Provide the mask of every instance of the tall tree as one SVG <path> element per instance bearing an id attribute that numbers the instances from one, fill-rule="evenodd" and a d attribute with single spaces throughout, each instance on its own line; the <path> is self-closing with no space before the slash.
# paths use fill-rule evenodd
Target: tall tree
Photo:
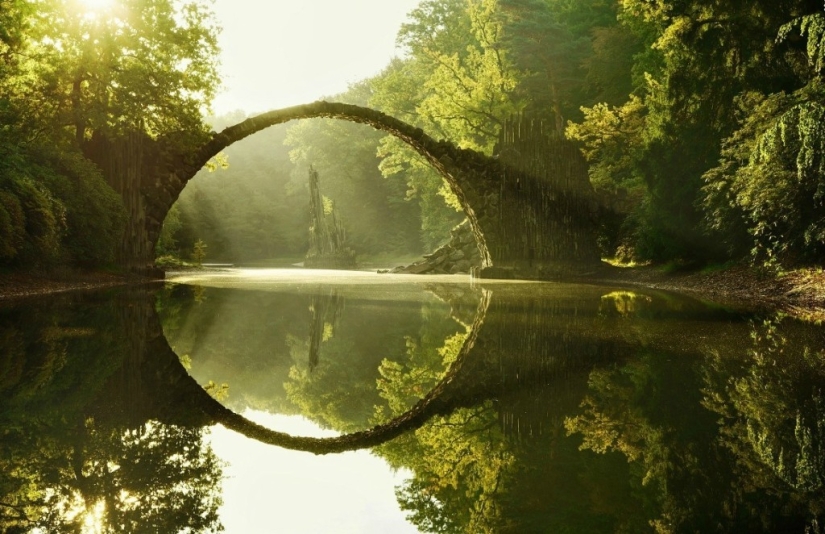
<path id="1" fill-rule="evenodd" d="M 529 103 L 528 109 L 539 115 L 549 115 L 558 133 L 562 133 L 565 125 L 565 118 L 581 90 L 584 77 L 583 67 L 584 59 L 589 50 L 589 38 L 576 35 L 561 21 L 558 13 L 554 13 L 544 0 L 502 0 L 501 5 L 506 22 L 506 42 L 515 63 L 526 74 L 520 85 L 523 96 Z"/>
<path id="2" fill-rule="evenodd" d="M 81 143 L 94 132 L 116 135 L 125 130 L 141 129 L 153 137 L 178 131 L 203 131 L 202 117 L 217 89 L 217 25 L 207 3 L 202 0 L 175 2 L 171 0 L 121 0 L 95 8 L 84 8 L 69 0 L 48 0 L 41 3 L 31 21 L 29 54 L 32 58 L 24 72 L 29 78 L 28 91 L 42 102 L 57 125 L 71 126 L 77 143 Z"/>

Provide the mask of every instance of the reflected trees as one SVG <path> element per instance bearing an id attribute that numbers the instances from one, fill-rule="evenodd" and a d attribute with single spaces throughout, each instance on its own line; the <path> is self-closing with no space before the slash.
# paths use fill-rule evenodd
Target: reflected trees
<path id="1" fill-rule="evenodd" d="M 516 460 L 504 439 L 492 401 L 488 400 L 470 407 L 461 407 L 443 415 L 436 415 L 419 428 L 377 448 L 378 453 L 387 460 L 394 469 L 409 468 L 413 475 L 395 490 L 401 509 L 409 512 L 408 519 L 424 532 L 500 532 L 503 525 L 502 513 L 497 498 Z M 375 406 L 375 419 L 378 424 L 400 415 L 438 383 L 456 359 L 469 334 L 469 326 L 466 331 L 449 336 L 440 347 L 415 344 L 408 339 L 408 359 L 402 364 L 385 360 L 381 364 L 378 389 L 385 404 Z"/>
<path id="2" fill-rule="evenodd" d="M 813 529 L 825 511 L 825 499 L 821 496 L 825 471 L 825 415 L 823 393 L 825 382 L 825 353 L 821 348 L 821 339 L 792 344 L 787 342 L 789 332 L 799 339 L 801 328 L 789 320 L 784 326 L 774 319 L 751 325 L 752 347 L 745 352 L 707 348 L 699 358 L 670 357 L 666 354 L 647 354 L 627 363 L 596 369 L 590 373 L 589 390 L 581 405 L 582 412 L 565 420 L 568 433 L 582 435 L 582 448 L 601 453 L 614 451 L 623 455 L 630 464 L 631 485 L 645 490 L 645 509 L 651 528 L 657 532 L 712 531 L 804 531 Z"/>
<path id="3" fill-rule="evenodd" d="M 0 463 L 4 474 L 0 492 L 0 523 L 6 531 L 28 532 L 36 528 L 46 532 L 73 532 L 92 527 L 104 532 L 216 532 L 222 530 L 218 516 L 222 465 L 204 439 L 204 430 L 151 422 L 139 429 L 124 430 L 109 427 L 90 418 L 73 426 L 45 425 L 38 428 L 17 428 L 3 439 L 3 459 Z"/>
<path id="4" fill-rule="evenodd" d="M 403 354 L 354 362 L 346 356 L 379 322 L 354 327 L 355 337 L 341 335 L 355 300 L 348 301 L 346 314 L 320 313 L 292 346 L 293 373 L 286 388 L 304 415 L 326 426 L 352 434 L 321 440 L 288 436 L 248 424 L 222 407 L 208 413 L 217 421 L 262 442 L 323 454 L 372 445 L 395 469 L 410 469 L 410 478 L 396 489 L 399 503 L 419 530 L 437 532 L 506 532 L 575 530 L 579 532 L 804 531 L 822 517 L 823 413 L 822 388 L 825 383 L 821 333 L 789 321 L 743 322 L 744 313 L 713 309 L 673 296 L 579 288 L 573 293 L 550 285 L 528 287 L 526 292 L 501 286 L 474 327 L 416 336 L 403 329 L 393 333 L 404 341 Z M 310 371 L 313 333 L 319 334 L 317 365 Z M 327 327 L 323 316 L 338 317 L 342 328 Z M 449 299 L 453 317 L 458 319 L 456 299 Z M 357 433 L 355 429 L 375 424 L 372 430 Z"/>
<path id="5" fill-rule="evenodd" d="M 321 426 L 341 432 L 354 432 L 388 420 L 376 420 L 373 413 L 386 403 L 381 394 L 382 375 L 410 366 L 411 361 L 441 344 L 446 337 L 459 335 L 456 331 L 467 329 L 450 318 L 450 309 L 442 301 L 432 300 L 410 303 L 377 303 L 353 298 L 348 299 L 333 291 L 327 294 L 310 296 L 310 325 L 308 339 L 299 337 L 297 333 L 286 333 L 293 364 L 283 385 L 287 398 L 301 413 Z M 453 343 L 456 352 L 449 363 L 439 360 L 428 376 L 407 376 L 411 395 L 396 398 L 398 411 L 394 415 L 401 415 L 430 392 L 447 370 L 463 344 L 466 334 Z"/>
<path id="6" fill-rule="evenodd" d="M 802 344 L 790 344 L 789 339 L 795 324 L 780 316 L 754 325 L 752 331 L 752 345 L 743 362 L 732 362 L 715 353 L 708 358 L 704 376 L 706 393 L 703 405 L 720 416 L 720 443 L 736 457 L 745 488 L 784 500 L 787 508 L 813 521 L 825 517 L 825 401 L 825 351 L 820 334 Z"/>
<path id="7" fill-rule="evenodd" d="M 134 302 L 114 299 L 79 303 L 79 297 L 66 297 L 24 306 L 0 309 L 0 447 L 0 529 L 4 532 L 75 532 L 92 529 L 103 532 L 215 532 L 222 529 L 217 513 L 220 502 L 222 466 L 205 440 L 206 430 L 198 426 L 186 427 L 150 419 L 137 424 L 128 409 L 137 399 L 121 399 L 134 393 L 125 370 L 131 364 L 135 331 L 122 321 L 134 314 Z"/>

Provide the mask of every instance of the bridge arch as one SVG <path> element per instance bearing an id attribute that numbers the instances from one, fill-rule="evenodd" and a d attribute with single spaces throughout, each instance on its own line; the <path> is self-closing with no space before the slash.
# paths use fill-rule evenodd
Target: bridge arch
<path id="1" fill-rule="evenodd" d="M 457 147 L 445 140 L 435 140 L 420 129 L 378 111 L 355 105 L 321 101 L 260 114 L 214 134 L 196 150 L 177 154 L 174 147 L 182 143 L 139 140 L 102 144 L 99 148 L 105 174 L 124 198 L 129 211 L 129 222 L 121 256 L 122 266 L 138 270 L 152 268 L 154 251 L 164 219 L 186 185 L 214 156 L 237 141 L 272 126 L 303 118 L 330 118 L 365 124 L 399 138 L 422 156 L 443 176 L 458 199 L 470 223 L 481 257 L 481 270 L 476 274 L 483 278 L 551 279 L 599 267 L 600 260 L 595 231 L 600 212 L 589 181 L 587 165 L 577 145 L 557 135 L 549 135 L 532 122 L 525 126 L 520 121 L 515 129 L 502 128 L 499 146 L 504 148 L 499 159 Z"/>
<path id="2" fill-rule="evenodd" d="M 457 148 L 448 141 L 437 141 L 418 128 L 378 111 L 356 105 L 319 101 L 313 103 L 274 110 L 251 117 L 214 135 L 182 164 L 179 159 L 168 171 L 167 176 L 154 182 L 154 191 L 147 196 L 156 201 L 148 203 L 147 212 L 149 239 L 154 246 L 160 234 L 160 225 L 187 183 L 216 155 L 231 145 L 251 135 L 273 126 L 300 119 L 317 118 L 329 118 L 364 124 L 397 137 L 426 159 L 447 182 L 459 201 L 470 223 L 480 251 L 483 268 L 492 265 L 484 229 L 475 207 L 482 204 L 477 192 L 486 190 L 478 184 L 479 173 L 471 171 L 487 169 L 494 160 L 476 152 Z"/>

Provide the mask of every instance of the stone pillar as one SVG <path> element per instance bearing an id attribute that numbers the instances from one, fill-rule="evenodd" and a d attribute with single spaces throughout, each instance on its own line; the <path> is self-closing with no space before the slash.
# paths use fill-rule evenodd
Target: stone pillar
<path id="1" fill-rule="evenodd" d="M 480 220 L 493 265 L 480 270 L 478 277 L 485 278 L 546 279 L 580 272 L 599 263 L 600 257 L 596 243 L 594 194 L 588 178 L 588 167 L 576 144 L 560 136 L 551 128 L 545 129 L 543 123 L 519 118 L 506 122 L 502 130 L 496 153 L 500 166 L 497 183 L 493 185 L 482 200 L 485 217 Z"/>
<path id="2" fill-rule="evenodd" d="M 121 245 L 116 258 L 118 265 L 127 270 L 144 274 L 151 272 L 154 256 L 154 244 L 147 231 L 147 215 L 144 195 L 142 191 L 146 175 L 145 155 L 149 144 L 154 142 L 139 132 L 133 132 L 113 140 L 97 133 L 84 147 L 84 152 L 101 170 L 107 182 L 122 198 L 127 214 L 127 222 Z"/>

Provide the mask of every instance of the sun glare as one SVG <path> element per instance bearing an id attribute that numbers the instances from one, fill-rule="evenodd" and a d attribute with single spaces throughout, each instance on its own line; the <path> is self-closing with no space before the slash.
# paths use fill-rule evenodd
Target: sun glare
<path id="1" fill-rule="evenodd" d="M 113 0 L 80 0 L 84 7 L 89 11 L 99 11 L 103 10 L 107 8 L 112 4 Z"/>
<path id="2" fill-rule="evenodd" d="M 115 0 L 76 0 L 78 1 L 83 18 L 88 21 L 96 21 L 108 18 L 110 9 L 112 7 Z"/>

